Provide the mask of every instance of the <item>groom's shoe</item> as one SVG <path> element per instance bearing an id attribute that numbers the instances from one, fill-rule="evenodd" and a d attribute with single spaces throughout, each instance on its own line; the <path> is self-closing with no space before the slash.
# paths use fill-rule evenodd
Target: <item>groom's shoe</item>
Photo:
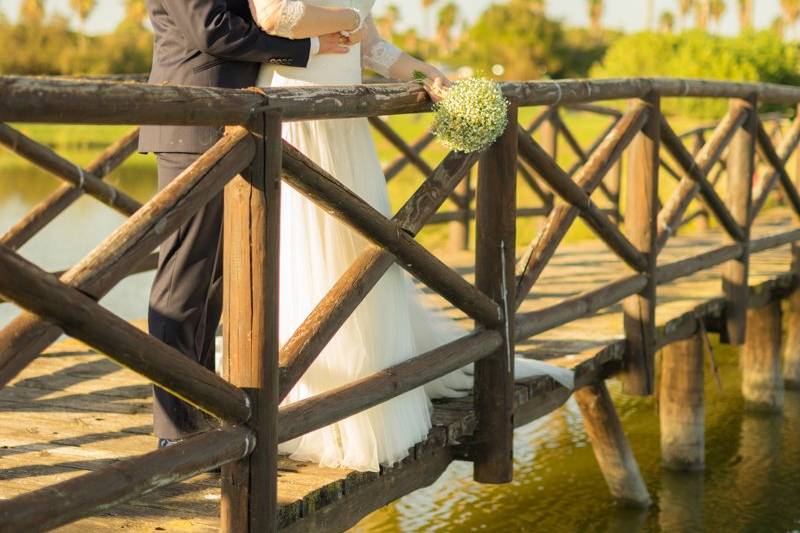
<path id="1" fill-rule="evenodd" d="M 166 448 L 172 446 L 181 442 L 181 440 L 174 440 L 162 438 L 158 438 L 158 449 Z M 218 475 L 221 474 L 221 467 L 217 467 L 209 471 L 209 473 Z"/>

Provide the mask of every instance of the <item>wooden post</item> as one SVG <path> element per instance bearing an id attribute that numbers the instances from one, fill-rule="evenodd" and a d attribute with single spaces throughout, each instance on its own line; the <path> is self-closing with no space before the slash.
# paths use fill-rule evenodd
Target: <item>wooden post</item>
<path id="1" fill-rule="evenodd" d="M 783 374 L 784 384 L 787 389 L 800 390 L 800 289 L 796 289 L 788 299 L 786 326 L 786 337 L 783 349 Z M 792 269 L 796 276 L 800 276 L 800 245 L 792 243 Z M 795 150 L 795 163 L 796 169 L 794 180 L 795 186 L 800 186 L 800 151 Z M 796 112 L 800 113 L 799 105 Z"/>
<path id="2" fill-rule="evenodd" d="M 475 455 L 474 480 L 484 483 L 506 483 L 512 480 L 513 470 L 514 350 L 515 254 L 516 192 L 518 121 L 516 104 L 512 101 L 509 110 L 509 118 L 507 130 L 482 157 L 479 168 L 477 204 L 476 286 L 500 305 L 504 315 L 502 322 L 497 328 L 504 340 L 502 346 L 492 354 L 475 364 L 475 409 L 478 423 L 475 434 L 478 443 Z"/>
<path id="3" fill-rule="evenodd" d="M 721 341 L 728 344 L 742 344 L 745 340 L 748 291 L 750 216 L 752 189 L 752 178 L 754 173 L 757 118 L 756 97 L 745 100 L 733 100 L 730 106 L 745 106 L 749 111 L 747 120 L 736 132 L 728 148 L 727 169 L 727 206 L 732 216 L 742 229 L 745 251 L 739 259 L 726 263 L 723 268 L 723 289 L 726 299 L 721 335 Z M 731 243 L 736 241 L 726 236 L 726 242 Z"/>
<path id="4" fill-rule="evenodd" d="M 747 336 L 741 357 L 742 379 L 742 393 L 749 408 L 761 411 L 780 411 L 783 404 L 784 391 L 782 382 L 780 349 L 781 341 L 781 310 L 779 301 L 775 301 L 747 311 Z"/>
<path id="5" fill-rule="evenodd" d="M 462 199 L 463 205 L 457 208 L 460 215 L 459 219 L 449 223 L 449 241 L 448 246 L 450 250 L 455 251 L 469 250 L 471 213 L 471 180 L 473 171 L 471 169 L 455 189 L 454 193 Z"/>
<path id="6" fill-rule="evenodd" d="M 593 385 L 577 390 L 574 395 L 583 417 L 585 429 L 590 439 L 599 466 L 613 496 L 620 500 L 634 505 L 648 507 L 652 502 L 637 463 L 624 432 L 607 388 L 604 382 L 599 382 Z"/>
<path id="7" fill-rule="evenodd" d="M 256 448 L 250 456 L 224 468 L 222 480 L 221 530 L 228 533 L 276 531 L 277 527 L 277 435 L 278 387 L 278 301 L 281 158 L 282 150 L 280 113 L 272 112 L 258 115 L 249 126 L 256 141 L 256 153 L 251 165 L 242 175 L 235 178 L 225 189 L 224 250 L 224 307 L 225 367 L 228 379 L 245 390 L 252 400 L 253 414 L 250 424 L 257 436 Z"/>
<path id="8" fill-rule="evenodd" d="M 667 468 L 673 470 L 700 470 L 704 468 L 705 449 L 704 420 L 704 340 L 702 330 L 687 338 L 668 345 L 662 350 L 659 407 L 662 464 Z"/>
<path id="9" fill-rule="evenodd" d="M 786 335 L 785 344 L 783 348 L 783 376 L 785 387 L 788 389 L 800 390 L 800 289 L 796 289 L 788 299 L 786 326 Z M 800 253 L 798 249 L 797 245 L 793 245 L 793 251 L 795 267 L 795 272 L 798 272 L 797 266 Z"/>
<path id="10" fill-rule="evenodd" d="M 660 98 L 652 93 L 643 100 L 651 107 L 647 122 L 631 144 L 629 156 L 625 218 L 625 230 L 632 244 L 645 256 L 647 263 L 644 273 L 648 276 L 648 284 L 640 294 L 626 299 L 623 303 L 626 344 L 625 367 L 623 375 L 623 389 L 627 394 L 648 395 L 654 392 L 654 363 L 656 336 L 655 326 L 657 237 L 659 160 L 660 134 Z"/>

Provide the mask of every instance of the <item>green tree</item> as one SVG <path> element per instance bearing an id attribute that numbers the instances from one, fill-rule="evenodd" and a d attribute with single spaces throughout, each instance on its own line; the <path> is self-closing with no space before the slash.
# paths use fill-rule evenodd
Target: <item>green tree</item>
<path id="1" fill-rule="evenodd" d="M 486 9 L 464 37 L 455 55 L 456 60 L 488 73 L 494 64 L 502 64 L 505 70 L 505 77 L 511 79 L 536 79 L 544 76 L 557 77 L 562 71 L 564 65 L 565 41 L 564 31 L 560 23 L 549 19 L 531 9 L 528 0 L 511 0 L 507 3 L 493 4 Z"/>
<path id="2" fill-rule="evenodd" d="M 604 9 L 604 0 L 587 0 L 587 2 L 589 13 L 590 27 L 593 32 L 597 34 L 601 33 L 603 28 L 602 24 L 602 20 Z"/>

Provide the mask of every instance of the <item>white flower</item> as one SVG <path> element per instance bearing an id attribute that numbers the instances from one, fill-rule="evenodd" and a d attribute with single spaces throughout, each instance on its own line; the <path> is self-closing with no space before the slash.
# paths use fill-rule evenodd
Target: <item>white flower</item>
<path id="1" fill-rule="evenodd" d="M 508 122 L 508 102 L 504 97 L 498 83 L 484 78 L 470 78 L 454 82 L 441 101 L 434 105 L 435 119 L 434 130 L 440 141 L 450 150 L 469 153 L 482 150 L 491 145 L 504 131 Z"/>

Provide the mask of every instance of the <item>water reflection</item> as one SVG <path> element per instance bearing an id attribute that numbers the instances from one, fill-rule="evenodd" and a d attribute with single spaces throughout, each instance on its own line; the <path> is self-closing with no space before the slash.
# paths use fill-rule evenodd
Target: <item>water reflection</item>
<path id="1" fill-rule="evenodd" d="M 738 356 L 735 349 L 716 345 L 715 350 L 725 388 L 719 391 L 710 377 L 706 385 L 707 411 L 707 471 L 696 473 L 666 472 L 660 466 L 657 416 L 654 401 L 622 397 L 614 386 L 610 387 L 638 461 L 656 503 L 646 512 L 619 506 L 611 500 L 584 433 L 578 411 L 572 401 L 551 416 L 519 430 L 515 438 L 516 480 L 508 486 L 480 486 L 471 481 L 471 467 L 465 463 L 454 464 L 438 482 L 370 516 L 355 528 L 355 532 L 490 531 L 666 532 L 738 531 L 797 531 L 800 527 L 800 392 L 788 392 L 783 415 L 769 417 L 746 414 L 739 390 Z"/>
<path id="2" fill-rule="evenodd" d="M 60 270 L 74 265 L 126 220 L 123 216 L 92 198 L 83 197 L 70 207 L 20 250 L 21 254 L 41 267 L 50 270 Z M 5 150 L 0 150 L 0 232 L 5 232 L 39 202 L 61 185 L 61 181 Z M 154 161 L 151 156 L 135 155 L 109 177 L 108 181 L 143 203 L 154 194 L 156 185 Z M 151 281 L 151 274 L 141 274 L 124 281 L 104 298 L 102 303 L 127 319 L 146 317 L 147 288 Z M 99 147 L 94 150 L 79 149 L 71 147 L 57 151 L 75 163 L 84 164 L 95 157 L 105 144 L 99 141 L 89 145 Z M 0 327 L 6 324 L 20 311 L 12 304 L 0 304 Z"/>

